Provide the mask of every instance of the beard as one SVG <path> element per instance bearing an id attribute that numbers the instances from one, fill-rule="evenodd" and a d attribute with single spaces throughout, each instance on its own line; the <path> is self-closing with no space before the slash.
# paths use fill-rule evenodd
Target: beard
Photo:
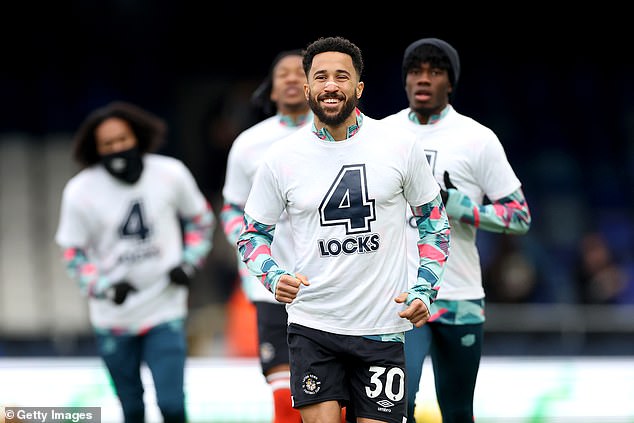
<path id="1" fill-rule="evenodd" d="M 324 124 L 330 126 L 337 126 L 345 122 L 346 120 L 355 109 L 357 107 L 359 100 L 356 95 L 356 88 L 353 96 L 345 100 L 343 108 L 338 112 L 334 114 L 326 111 L 323 107 L 321 107 L 317 99 L 309 95 L 309 105 L 315 116 Z"/>

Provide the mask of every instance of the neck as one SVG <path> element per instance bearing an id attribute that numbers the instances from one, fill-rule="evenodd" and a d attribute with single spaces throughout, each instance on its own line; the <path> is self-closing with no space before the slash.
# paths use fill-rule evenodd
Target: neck
<path id="1" fill-rule="evenodd" d="M 335 141 L 341 141 L 345 140 L 349 137 L 350 133 L 349 128 L 357 125 L 357 114 L 355 110 L 355 113 L 351 113 L 348 117 L 343 123 L 336 125 L 330 125 L 322 123 L 316 116 L 314 119 L 315 128 L 319 130 L 325 129 Z"/>
<path id="2" fill-rule="evenodd" d="M 343 123 L 336 125 L 327 125 L 319 120 L 316 116 L 313 122 L 313 131 L 320 139 L 334 142 L 346 140 L 358 132 L 363 122 L 363 116 L 358 108 L 357 108 L 351 116 L 355 118 L 348 117 Z"/>
<path id="3" fill-rule="evenodd" d="M 303 123 L 307 115 L 311 114 L 311 109 L 307 105 L 300 107 L 278 107 L 278 113 L 294 123 L 297 124 Z"/>
<path id="4" fill-rule="evenodd" d="M 446 104 L 441 107 L 432 110 L 412 109 L 410 106 L 410 120 L 412 120 L 412 114 L 414 114 L 415 118 L 414 120 L 421 124 L 426 125 L 435 123 L 441 120 L 447 113 L 449 109 L 448 104 Z"/>

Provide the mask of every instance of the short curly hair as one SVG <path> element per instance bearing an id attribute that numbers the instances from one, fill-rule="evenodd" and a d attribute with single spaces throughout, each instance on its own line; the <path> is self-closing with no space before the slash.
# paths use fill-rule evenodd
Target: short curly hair
<path id="1" fill-rule="evenodd" d="M 115 117 L 122 119 L 129 124 L 137 139 L 137 146 L 141 154 L 156 151 L 165 140 L 168 128 L 166 122 L 159 117 L 133 104 L 121 101 L 114 101 L 91 112 L 80 125 L 74 136 L 73 158 L 84 168 L 100 162 L 101 158 L 97 150 L 95 133 L 98 126 L 108 118 Z"/>
<path id="2" fill-rule="evenodd" d="M 306 75 L 309 75 L 309 71 L 312 65 L 314 57 L 318 54 L 326 52 L 338 52 L 346 54 L 351 57 L 354 67 L 357 72 L 360 80 L 364 67 L 361 49 L 346 38 L 336 36 L 334 37 L 322 37 L 311 43 L 307 47 L 304 52 L 303 59 L 303 65 Z"/>

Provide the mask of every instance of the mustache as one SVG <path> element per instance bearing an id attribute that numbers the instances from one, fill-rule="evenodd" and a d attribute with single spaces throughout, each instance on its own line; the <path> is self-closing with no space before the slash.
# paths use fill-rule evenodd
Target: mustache
<path id="1" fill-rule="evenodd" d="M 345 96 L 339 93 L 326 93 L 318 96 L 318 100 L 331 99 L 345 100 Z"/>

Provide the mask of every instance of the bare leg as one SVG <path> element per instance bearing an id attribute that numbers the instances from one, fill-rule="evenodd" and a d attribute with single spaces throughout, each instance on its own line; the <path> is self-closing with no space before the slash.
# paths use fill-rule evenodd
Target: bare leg
<path id="1" fill-rule="evenodd" d="M 333 400 L 305 406 L 300 408 L 300 412 L 304 423 L 341 423 L 341 408 L 339 402 Z"/>

